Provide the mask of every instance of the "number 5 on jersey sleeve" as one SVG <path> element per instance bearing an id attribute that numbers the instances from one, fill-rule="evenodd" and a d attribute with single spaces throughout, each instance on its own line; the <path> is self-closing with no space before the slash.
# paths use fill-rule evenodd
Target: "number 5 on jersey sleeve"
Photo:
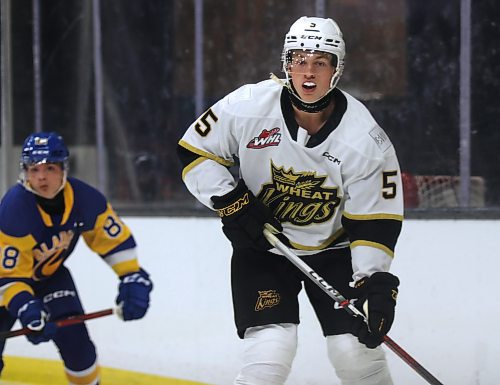
<path id="1" fill-rule="evenodd" d="M 209 121 L 210 117 L 214 123 L 218 121 L 218 118 L 212 110 L 213 109 L 208 109 L 198 120 L 195 125 L 195 129 L 197 133 L 203 137 L 205 137 L 209 133 L 211 129 L 211 125 Z"/>
<path id="2" fill-rule="evenodd" d="M 397 186 L 395 181 L 394 181 L 389 178 L 397 176 L 398 171 L 386 171 L 384 172 L 383 173 L 383 181 L 382 196 L 386 199 L 392 199 L 396 197 L 396 190 Z"/>

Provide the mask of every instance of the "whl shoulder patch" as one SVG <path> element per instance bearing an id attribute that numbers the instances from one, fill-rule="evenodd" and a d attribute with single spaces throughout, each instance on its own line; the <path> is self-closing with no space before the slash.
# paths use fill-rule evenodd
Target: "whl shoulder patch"
<path id="1" fill-rule="evenodd" d="M 387 135 L 381 127 L 377 126 L 369 132 L 370 135 L 378 146 L 382 152 L 384 152 L 391 147 L 392 144 L 390 140 Z"/>

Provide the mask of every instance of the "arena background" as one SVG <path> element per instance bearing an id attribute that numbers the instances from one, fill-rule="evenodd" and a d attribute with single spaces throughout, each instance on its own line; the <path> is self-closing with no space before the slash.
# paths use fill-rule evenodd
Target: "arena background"
<path id="1" fill-rule="evenodd" d="M 268 78 L 270 71 L 279 75 L 282 40 L 290 24 L 301 15 L 333 17 L 340 25 L 347 45 L 346 70 L 338 86 L 362 100 L 395 143 L 405 181 L 405 221 L 393 268 L 402 281 L 397 320 L 391 336 L 444 383 L 458 385 L 492 385 L 498 383 L 499 333 L 495 323 L 500 307 L 495 285 L 498 257 L 495 242 L 500 220 L 500 105 L 496 100 L 500 81 L 500 3 L 496 1 L 341 0 L 289 1 L 181 0 L 115 1 L 85 0 L 0 0 L 1 42 L 1 82 L 0 194 L 17 180 L 19 150 L 24 138 L 33 131 L 56 131 L 63 134 L 71 150 L 71 173 L 104 191 L 136 233 L 142 259 L 155 278 L 152 309 L 144 321 L 123 325 L 114 316 L 87 322 L 98 345 L 107 385 L 112 385 L 125 375 L 130 384 L 228 384 L 239 368 L 239 344 L 232 323 L 228 270 L 230 250 L 213 213 L 195 202 L 182 183 L 174 147 L 188 125 L 211 104 L 240 85 Z M 288 385 L 326 385 L 335 380 L 316 321 L 304 299 L 299 353 Z M 81 243 L 68 264 L 74 268 L 87 312 L 112 306 L 117 287 L 116 277 Z M 10 340 L 6 351 L 11 364 L 0 383 L 64 384 L 64 380 L 40 376 L 40 368 L 57 368 L 57 354 L 49 344 L 33 347 L 23 337 Z M 387 352 L 397 384 L 417 385 L 426 383 L 396 356 Z"/>
<path id="2" fill-rule="evenodd" d="M 500 80 L 500 4 L 493 0 L 472 1 L 356 0 L 275 1 L 193 0 L 104 1 L 98 0 L 2 0 L 2 146 L 0 190 L 4 191 L 16 180 L 18 147 L 31 131 L 57 131 L 64 135 L 72 151 L 72 172 L 107 192 L 119 212 L 136 215 L 212 215 L 195 203 L 180 180 L 180 167 L 175 154 L 176 143 L 189 124 L 215 101 L 240 85 L 268 78 L 270 71 L 280 75 L 280 58 L 284 35 L 292 22 L 301 15 L 329 16 L 337 20 L 344 34 L 347 48 L 345 71 L 338 85 L 363 101 L 394 142 L 405 177 L 407 217 L 500 217 L 500 131 L 498 127 L 500 104 L 495 102 Z"/>

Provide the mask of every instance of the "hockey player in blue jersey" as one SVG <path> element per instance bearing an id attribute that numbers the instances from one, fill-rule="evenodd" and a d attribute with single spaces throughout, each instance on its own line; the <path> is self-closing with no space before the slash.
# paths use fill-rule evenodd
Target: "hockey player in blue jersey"
<path id="1" fill-rule="evenodd" d="M 95 348 L 84 323 L 66 327 L 57 328 L 52 321 L 70 316 L 85 313 L 71 274 L 64 264 L 73 251 L 81 234 L 90 249 L 112 268 L 120 279 L 116 301 L 122 318 L 126 321 L 143 318 L 149 306 L 152 283 L 148 273 L 140 267 L 136 253 L 136 244 L 131 231 L 113 210 L 109 202 L 99 191 L 80 180 L 67 176 L 69 152 L 61 136 L 55 133 L 36 133 L 27 137 L 22 148 L 20 180 L 5 195 L 0 203 L 0 326 L 3 332 L 12 327 L 16 319 L 24 326 L 36 332 L 27 335 L 28 340 L 34 344 L 53 340 L 64 363 L 68 384 L 99 385 L 99 368 Z M 0 353 L 4 348 L 5 340 L 0 342 Z M 1 361 L 0 370 L 4 367 Z"/>

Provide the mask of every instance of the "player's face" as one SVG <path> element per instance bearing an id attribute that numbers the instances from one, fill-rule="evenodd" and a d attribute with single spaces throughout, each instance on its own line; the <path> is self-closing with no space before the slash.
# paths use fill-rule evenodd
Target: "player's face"
<path id="1" fill-rule="evenodd" d="M 332 55 L 328 53 L 309 51 L 296 50 L 292 52 L 292 57 L 288 69 L 294 86 L 301 99 L 307 102 L 312 102 L 317 100 L 324 96 L 329 91 L 331 78 L 335 72 L 335 68 L 332 63 Z"/>
<path id="2" fill-rule="evenodd" d="M 48 163 L 39 164 L 28 166 L 26 172 L 27 180 L 34 191 L 42 197 L 48 199 L 52 199 L 57 193 L 63 182 L 64 173 L 60 164 Z"/>

